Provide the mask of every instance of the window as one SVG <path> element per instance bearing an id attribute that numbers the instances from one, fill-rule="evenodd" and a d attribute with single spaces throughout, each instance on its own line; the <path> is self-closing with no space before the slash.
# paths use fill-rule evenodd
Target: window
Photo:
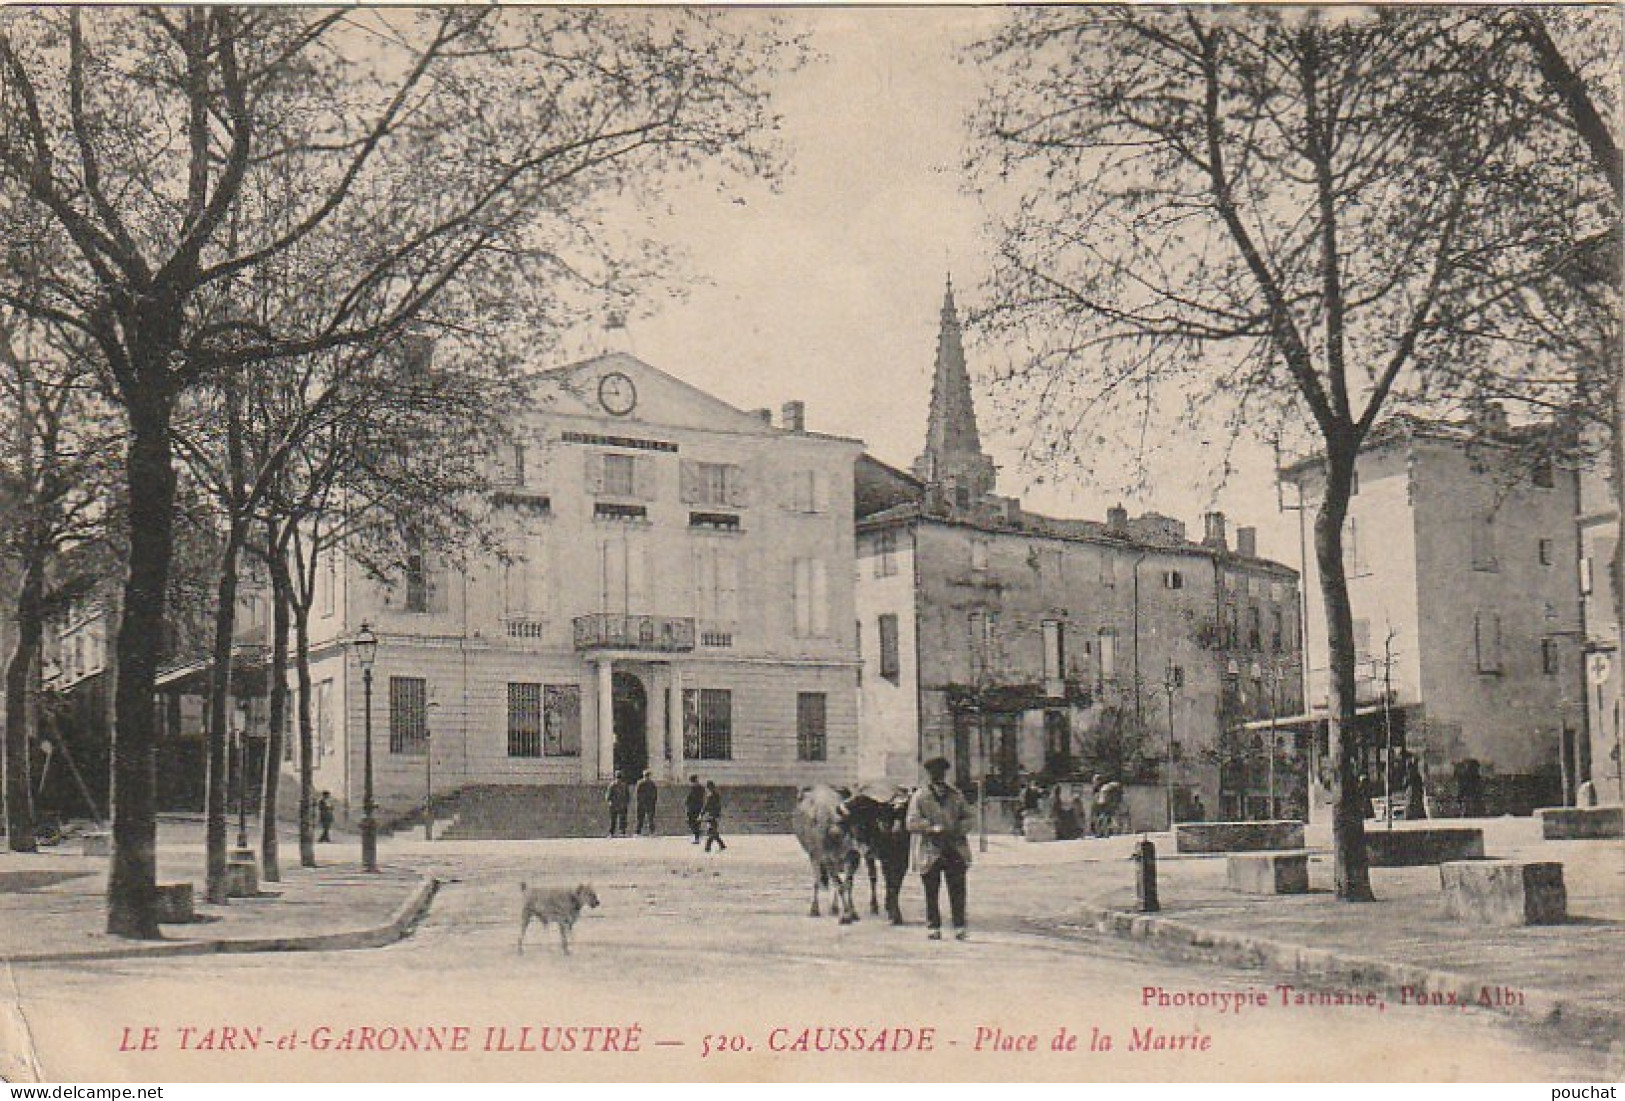
<path id="1" fill-rule="evenodd" d="M 599 543 L 600 611 L 628 614 L 647 610 L 649 585 L 647 549 L 642 540 L 628 532 L 621 535 L 605 535 Z"/>
<path id="2" fill-rule="evenodd" d="M 1282 612 L 1278 609 L 1271 609 L 1271 649 L 1276 652 L 1283 650 L 1285 640 L 1284 617 Z"/>
<path id="3" fill-rule="evenodd" d="M 1100 561 L 1100 583 L 1106 587 L 1116 587 L 1116 561 L 1111 552 L 1103 550 Z"/>
<path id="4" fill-rule="evenodd" d="M 1535 461 L 1532 467 L 1531 476 L 1534 487 L 1549 489 L 1554 487 L 1554 476 L 1553 463 L 1550 456 L 1542 456 Z"/>
<path id="5" fill-rule="evenodd" d="M 1113 633 L 1103 632 L 1099 635 L 1100 667 L 1100 676 L 1103 681 L 1111 681 L 1116 677 L 1115 660 L 1116 645 L 1117 639 Z"/>
<path id="6" fill-rule="evenodd" d="M 1182 665 L 1171 663 L 1167 666 L 1167 683 L 1176 689 L 1185 687 L 1185 671 Z"/>
<path id="7" fill-rule="evenodd" d="M 791 507 L 794 511 L 812 514 L 828 512 L 829 506 L 829 481 L 827 472 L 820 470 L 799 470 L 794 473 L 792 483 L 792 500 Z"/>
<path id="8" fill-rule="evenodd" d="M 973 683 L 982 683 L 993 676 L 997 643 L 997 614 L 979 611 L 969 613 L 967 620 L 969 636 L 971 676 Z"/>
<path id="9" fill-rule="evenodd" d="M 1239 606 L 1232 602 L 1226 604 L 1224 609 L 1223 632 L 1223 646 L 1227 649 L 1237 649 L 1240 644 L 1240 623 Z"/>
<path id="10" fill-rule="evenodd" d="M 823 761 L 827 759 L 826 714 L 826 695 L 821 692 L 801 692 L 797 698 L 797 759 L 803 761 Z"/>
<path id="11" fill-rule="evenodd" d="M 1474 617 L 1474 642 L 1477 672 L 1481 674 L 1499 674 L 1501 670 L 1501 617 L 1497 611 L 1478 611 Z"/>
<path id="12" fill-rule="evenodd" d="M 508 740 L 507 755 L 511 758 L 538 758 L 542 756 L 542 685 L 535 683 L 511 683 L 507 684 L 508 698 Z"/>
<path id="13" fill-rule="evenodd" d="M 333 752 L 332 727 L 332 698 L 333 680 L 325 679 L 314 685 L 312 705 L 312 769 L 318 769 L 323 758 Z"/>
<path id="14" fill-rule="evenodd" d="M 610 496 L 633 497 L 636 489 L 636 457 L 628 455 L 606 454 L 602 456 L 602 494 Z"/>
<path id="15" fill-rule="evenodd" d="M 632 522 L 645 521 L 647 517 L 647 508 L 641 505 L 599 502 L 595 504 L 594 514 L 595 519 L 623 522 Z"/>
<path id="16" fill-rule="evenodd" d="M 334 616 L 336 609 L 337 567 L 336 554 L 328 552 L 318 575 L 320 616 L 329 617 Z"/>
<path id="17" fill-rule="evenodd" d="M 893 576 L 897 573 L 896 551 L 897 547 L 897 534 L 895 530 L 878 532 L 875 540 L 876 554 L 874 569 L 874 577 L 879 578 Z"/>
<path id="18" fill-rule="evenodd" d="M 1058 688 L 1064 677 L 1064 624 L 1057 620 L 1047 620 L 1042 623 L 1043 645 L 1043 678 L 1050 686 Z M 1058 691 L 1047 690 L 1048 695 L 1059 695 Z"/>
<path id="19" fill-rule="evenodd" d="M 708 540 L 704 545 L 696 546 L 693 553 L 695 605 L 695 617 L 708 625 L 733 625 L 739 618 L 738 594 L 739 558 L 733 548 Z"/>
<path id="20" fill-rule="evenodd" d="M 737 514 L 729 513 L 691 512 L 689 516 L 689 527 L 723 531 L 738 531 L 740 527 L 740 518 Z"/>
<path id="21" fill-rule="evenodd" d="M 829 608 L 826 565 L 822 559 L 799 558 L 794 560 L 793 594 L 796 638 L 826 637 L 829 633 L 828 616 Z"/>
<path id="22" fill-rule="evenodd" d="M 1496 556 L 1494 518 L 1492 513 L 1473 520 L 1472 539 L 1472 569 L 1482 571 L 1494 571 L 1498 569 L 1498 561 Z"/>
<path id="23" fill-rule="evenodd" d="M 520 550 L 523 557 L 506 563 L 504 567 L 504 611 L 509 618 L 544 611 L 547 605 L 546 593 L 545 549 L 540 539 L 530 535 L 523 539 Z"/>
<path id="24" fill-rule="evenodd" d="M 1588 556 L 1581 559 L 1579 573 L 1579 583 L 1581 595 L 1590 596 L 1593 591 L 1593 559 Z"/>
<path id="25" fill-rule="evenodd" d="M 723 689 L 684 689 L 684 757 L 693 760 L 731 760 L 731 691 Z"/>
<path id="26" fill-rule="evenodd" d="M 389 681 L 389 751 L 394 754 L 421 755 L 426 751 L 428 739 L 427 714 L 427 683 L 425 679 L 414 677 L 391 677 Z"/>
<path id="27" fill-rule="evenodd" d="M 986 538 L 973 537 L 970 542 L 971 570 L 981 572 L 988 570 L 989 542 Z"/>
<path id="28" fill-rule="evenodd" d="M 1538 542 L 1538 559 L 1540 564 L 1544 566 L 1552 566 L 1554 559 L 1554 540 L 1547 538 L 1540 538 Z"/>
<path id="29" fill-rule="evenodd" d="M 1542 671 L 1544 675 L 1555 676 L 1560 672 L 1560 660 L 1557 640 L 1550 638 L 1543 638 L 1541 642 L 1541 659 Z"/>
<path id="30" fill-rule="evenodd" d="M 1256 651 L 1262 649 L 1262 628 L 1261 609 L 1256 605 L 1251 605 L 1248 610 L 1248 648 Z"/>
<path id="31" fill-rule="evenodd" d="M 1366 662 L 1371 658 L 1372 634 L 1371 621 L 1366 618 L 1357 618 L 1352 621 L 1354 647 L 1357 664 Z"/>
<path id="32" fill-rule="evenodd" d="M 1350 516 L 1347 520 L 1343 536 L 1343 552 L 1345 572 L 1346 576 L 1357 576 L 1365 572 L 1365 566 L 1361 553 L 1358 523 L 1355 517 Z"/>
<path id="33" fill-rule="evenodd" d="M 878 616 L 880 675 L 894 684 L 898 683 L 900 676 L 899 623 L 897 614 L 888 613 Z"/>
<path id="34" fill-rule="evenodd" d="M 429 581 L 426 559 L 421 546 L 408 547 L 405 564 L 404 578 L 405 582 L 405 611 L 412 613 L 427 613 L 429 609 Z"/>
<path id="35" fill-rule="evenodd" d="M 714 506 L 741 507 L 745 504 L 744 471 L 740 466 L 730 464 L 685 460 L 680 464 L 681 498 L 685 503 Z"/>
<path id="36" fill-rule="evenodd" d="M 1164 571 L 1163 579 L 1165 587 L 1170 590 L 1179 590 L 1183 588 L 1183 577 L 1181 571 L 1175 570 Z"/>
<path id="37" fill-rule="evenodd" d="M 580 686 L 572 684 L 545 686 L 543 698 L 544 739 L 543 744 L 544 755 L 551 757 L 576 757 L 580 755 Z"/>

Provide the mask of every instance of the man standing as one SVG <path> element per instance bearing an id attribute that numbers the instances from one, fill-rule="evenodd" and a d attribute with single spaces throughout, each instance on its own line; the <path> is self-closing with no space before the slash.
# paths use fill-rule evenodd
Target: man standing
<path id="1" fill-rule="evenodd" d="M 946 780 L 951 763 L 943 757 L 935 757 L 923 763 L 930 782 L 914 793 L 907 808 L 906 827 L 915 837 L 913 857 L 915 870 L 921 875 L 926 897 L 929 939 L 941 940 L 940 885 L 946 877 L 952 919 L 958 940 L 968 939 L 966 912 L 966 875 L 972 856 L 967 836 L 974 823 L 974 816 L 962 794 Z"/>
<path id="2" fill-rule="evenodd" d="M 709 853 L 714 843 L 720 851 L 725 851 L 727 847 L 720 834 L 720 818 L 722 811 L 722 800 L 714 781 L 706 781 L 701 813 L 707 833 L 703 852 Z"/>
<path id="3" fill-rule="evenodd" d="M 706 796 L 706 792 L 697 775 L 691 775 L 685 801 L 685 810 L 686 822 L 692 835 L 692 843 L 700 844 L 702 812 Z"/>
<path id="4" fill-rule="evenodd" d="M 334 805 L 329 791 L 323 790 L 317 803 L 317 816 L 320 829 L 320 835 L 317 840 L 323 843 L 331 842 L 330 832 L 335 820 Z"/>
<path id="5" fill-rule="evenodd" d="M 609 836 L 613 838 L 618 832 L 624 836 L 626 832 L 627 810 L 630 799 L 630 789 L 621 773 L 616 773 L 606 792 L 605 799 L 609 809 L 610 817 Z"/>
<path id="6" fill-rule="evenodd" d="M 637 816 L 636 823 L 636 832 L 640 835 L 644 835 L 646 827 L 648 835 L 653 836 L 655 832 L 655 813 L 658 791 L 657 786 L 651 771 L 646 769 L 637 783 L 634 790 Z"/>

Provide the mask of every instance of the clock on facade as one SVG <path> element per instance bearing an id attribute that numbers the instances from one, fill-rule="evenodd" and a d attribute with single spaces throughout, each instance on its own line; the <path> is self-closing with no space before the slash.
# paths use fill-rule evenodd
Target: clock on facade
<path id="1" fill-rule="evenodd" d="M 601 406 L 609 413 L 619 416 L 629 414 L 635 407 L 637 400 L 636 390 L 633 382 L 626 374 L 619 372 L 610 372 L 601 377 L 598 389 L 598 395 Z"/>

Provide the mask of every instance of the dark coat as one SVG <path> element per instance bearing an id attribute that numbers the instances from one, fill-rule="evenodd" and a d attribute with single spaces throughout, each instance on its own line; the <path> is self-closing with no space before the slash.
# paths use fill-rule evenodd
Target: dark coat
<path id="1" fill-rule="evenodd" d="M 635 796 L 636 804 L 642 808 L 649 808 L 655 806 L 658 793 L 658 787 L 655 781 L 649 777 L 642 777 L 635 786 Z"/>
<path id="2" fill-rule="evenodd" d="M 722 811 L 722 800 L 719 792 L 712 790 L 705 793 L 702 805 L 701 814 L 702 818 L 719 822 Z"/>
<path id="3" fill-rule="evenodd" d="M 701 815 L 706 797 L 705 787 L 698 783 L 689 785 L 685 799 L 685 811 L 687 815 L 696 817 Z"/>
<path id="4" fill-rule="evenodd" d="M 618 778 L 611 783 L 606 792 L 605 800 L 612 809 L 623 810 L 627 807 L 630 800 L 630 786 L 623 780 Z"/>

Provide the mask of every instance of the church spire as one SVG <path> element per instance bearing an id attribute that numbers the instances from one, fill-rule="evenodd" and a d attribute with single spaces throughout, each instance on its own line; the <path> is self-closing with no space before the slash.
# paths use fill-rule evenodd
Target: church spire
<path id="1" fill-rule="evenodd" d="M 992 460 L 982 452 L 951 276 L 947 280 L 941 314 L 931 401 L 924 453 L 914 463 L 914 472 L 923 481 L 943 486 L 960 507 L 967 507 L 993 491 L 996 477 Z"/>

